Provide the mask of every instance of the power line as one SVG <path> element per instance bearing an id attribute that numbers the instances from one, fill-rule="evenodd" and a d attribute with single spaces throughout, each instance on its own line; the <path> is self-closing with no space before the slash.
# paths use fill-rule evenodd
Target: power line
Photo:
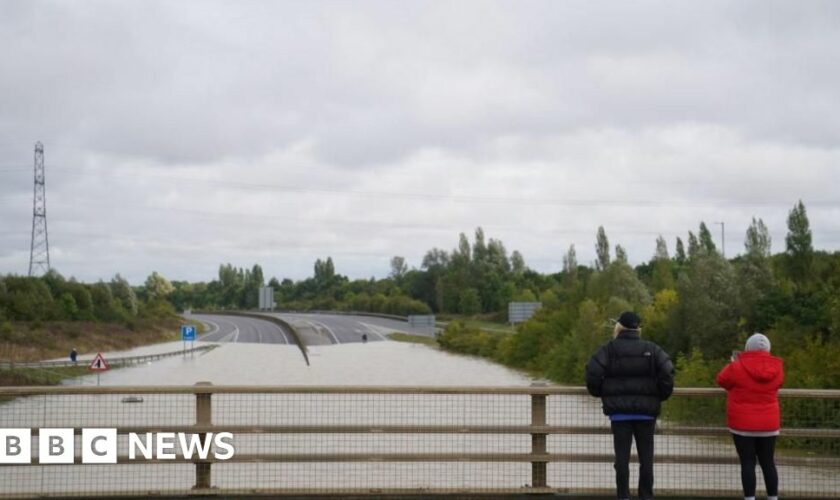
<path id="1" fill-rule="evenodd" d="M 329 188 L 317 188 L 305 186 L 208 179 L 153 173 L 133 174 L 105 172 L 96 174 L 97 178 L 132 179 L 154 178 L 175 182 L 204 184 L 222 187 L 254 191 L 272 191 L 340 195 L 374 199 L 389 198 L 399 198 L 422 199 L 434 201 L 445 201 L 464 204 L 508 204 L 530 206 L 563 206 L 596 208 L 601 207 L 651 207 L 658 208 L 673 207 L 698 208 L 726 206 L 731 207 L 788 207 L 788 203 L 776 199 L 767 201 L 739 202 L 724 200 L 711 200 L 707 202 L 696 202 L 678 199 L 664 200 L 631 199 L 607 200 L 600 198 L 536 199 L 532 198 L 456 195 L 428 193 L 384 191 L 371 191 Z M 58 169 L 53 174 L 80 177 L 86 177 L 85 173 L 67 169 Z M 832 207 L 837 206 L 835 201 L 813 200 L 808 202 L 809 207 L 827 206 Z"/>

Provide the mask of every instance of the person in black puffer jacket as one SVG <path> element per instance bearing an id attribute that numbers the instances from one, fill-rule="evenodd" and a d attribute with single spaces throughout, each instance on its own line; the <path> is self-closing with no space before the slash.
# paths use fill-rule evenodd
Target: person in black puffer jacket
<path id="1" fill-rule="evenodd" d="M 602 399 L 603 411 L 610 419 L 614 445 L 617 495 L 619 499 L 629 499 L 629 461 L 632 442 L 635 437 L 640 466 L 638 492 L 640 499 L 653 499 L 653 457 L 655 424 L 661 408 L 661 402 L 669 398 L 673 391 L 674 381 L 674 367 L 667 353 L 655 343 L 640 338 L 641 319 L 635 313 L 627 311 L 616 320 L 613 339 L 601 346 L 587 362 L 585 377 L 587 389 L 591 395 Z"/>

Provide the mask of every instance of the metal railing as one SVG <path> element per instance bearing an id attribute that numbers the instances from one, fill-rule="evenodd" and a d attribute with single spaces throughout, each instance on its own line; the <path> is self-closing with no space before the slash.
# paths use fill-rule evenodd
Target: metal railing
<path id="1" fill-rule="evenodd" d="M 197 386 L 117 387 L 0 387 L 0 428 L 32 428 L 32 461 L 23 465 L 0 465 L 0 497 L 191 495 L 300 495 L 304 494 L 391 495 L 478 494 L 483 495 L 570 494 L 614 496 L 612 444 L 608 421 L 601 413 L 599 400 L 589 397 L 584 388 L 547 386 L 517 387 L 351 387 Z M 666 406 L 657 431 L 656 475 L 657 495 L 683 497 L 740 497 L 738 460 L 724 424 L 722 391 L 715 389 L 678 389 Z M 840 391 L 783 390 L 780 394 L 785 422 L 777 451 L 781 494 L 787 498 L 837 498 L 840 484 Z M 232 433 L 236 453 L 230 458 L 188 456 L 182 449 L 174 459 L 130 457 L 128 434 L 186 433 L 203 443 L 222 432 Z M 117 464 L 105 465 L 82 464 L 80 452 L 82 428 L 117 428 Z M 72 428 L 75 435 L 75 463 L 62 465 L 41 464 L 37 440 L 39 429 Z"/>
<path id="2" fill-rule="evenodd" d="M 182 349 L 160 353 L 154 353 L 142 355 L 115 357 L 108 357 L 107 361 L 110 366 L 122 366 L 145 363 L 159 360 L 164 358 L 205 351 L 214 349 L 218 345 L 214 344 L 209 344 L 187 349 Z M 25 368 L 42 368 L 61 367 L 86 366 L 93 360 L 92 359 L 79 359 L 75 362 L 68 360 L 48 360 L 40 361 L 18 362 L 7 360 L 0 360 L 0 368 L 6 369 Z"/>

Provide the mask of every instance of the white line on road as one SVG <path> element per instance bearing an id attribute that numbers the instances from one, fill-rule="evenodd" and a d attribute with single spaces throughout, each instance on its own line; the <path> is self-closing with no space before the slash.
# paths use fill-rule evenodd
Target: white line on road
<path id="1" fill-rule="evenodd" d="M 306 321 L 306 323 L 307 323 L 315 329 L 319 329 L 319 326 L 326 330 L 332 337 L 334 340 L 336 345 L 341 343 L 338 339 L 337 337 L 331 329 L 324 324 L 319 322 Z"/>
<path id="2" fill-rule="evenodd" d="M 205 337 L 216 333 L 220 330 L 220 326 L 216 323 L 212 321 L 204 319 L 201 319 L 200 322 L 207 324 L 212 325 L 213 329 L 212 331 L 204 333 L 201 337 Z"/>
<path id="3" fill-rule="evenodd" d="M 239 334 L 240 332 L 238 327 L 234 327 L 234 330 L 224 336 L 217 341 L 222 342 L 229 342 L 236 343 L 238 340 Z"/>

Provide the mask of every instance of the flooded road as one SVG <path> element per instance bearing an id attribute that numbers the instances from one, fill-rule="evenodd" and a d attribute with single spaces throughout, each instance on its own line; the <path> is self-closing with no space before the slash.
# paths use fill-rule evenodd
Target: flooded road
<path id="1" fill-rule="evenodd" d="M 318 461 L 313 455 L 420 453 L 529 453 L 532 442 L 529 434 L 488 434 L 312 433 L 239 434 L 234 437 L 237 454 L 309 454 L 307 462 L 223 463 L 213 465 L 213 486 L 226 489 L 299 488 L 518 488 L 531 482 L 530 462 L 508 463 L 476 460 L 455 462 L 369 461 L 358 462 Z M 99 381 L 104 386 L 151 385 L 190 385 L 205 381 L 217 385 L 349 386 L 530 386 L 535 379 L 482 359 L 449 354 L 427 346 L 389 341 L 309 346 L 311 365 L 307 366 L 296 346 L 283 344 L 221 343 L 215 350 L 104 372 Z M 288 394 L 214 394 L 212 421 L 217 425 L 291 426 L 378 425 L 524 426 L 530 424 L 530 395 L 343 394 Z M 45 396 L 22 398 L 0 405 L 0 427 L 88 427 L 190 425 L 196 421 L 195 395 L 145 394 L 141 403 L 126 404 L 121 395 Z M 195 482 L 195 467 L 191 464 L 123 464 L 107 466 L 0 466 L 0 494 L 71 492 L 79 494 L 188 490 Z M 657 488 L 731 491 L 739 485 L 737 466 L 725 463 L 699 465 L 667 463 L 656 464 Z M 613 470 L 610 461 L 590 460 L 548 464 L 548 484 L 553 488 L 613 488 Z M 548 425 L 609 427 L 598 400 L 583 395 L 549 396 L 547 404 Z M 659 435 L 656 442 L 658 455 L 735 456 L 729 439 Z M 610 457 L 613 448 L 609 434 L 568 434 L 548 436 L 548 453 Z M 783 491 L 837 491 L 837 471 L 812 467 L 780 467 Z M 95 385 L 95 375 L 72 380 L 68 384 Z M 127 452 L 126 438 L 120 437 L 120 454 Z"/>
<path id="2" fill-rule="evenodd" d="M 143 365 L 105 372 L 101 376 L 101 385 L 190 385 L 204 380 L 219 385 L 501 385 L 527 386 L 534 381 L 530 377 L 482 359 L 455 355 L 417 344 L 386 341 L 337 345 L 309 346 L 310 365 L 308 367 L 296 346 L 280 344 L 223 343 L 211 351 L 182 357 L 178 356 Z M 95 384 L 96 376 L 88 376 L 67 383 Z"/>

